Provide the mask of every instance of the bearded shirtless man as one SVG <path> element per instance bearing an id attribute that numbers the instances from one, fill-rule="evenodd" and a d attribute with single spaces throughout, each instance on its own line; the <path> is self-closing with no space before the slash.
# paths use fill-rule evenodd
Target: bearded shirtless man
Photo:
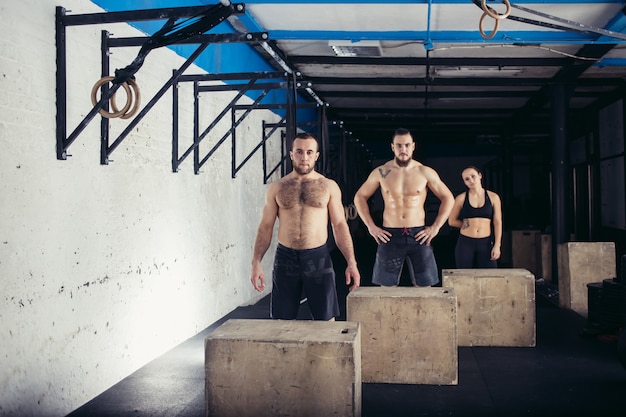
<path id="1" fill-rule="evenodd" d="M 430 243 L 447 220 L 454 203 L 453 195 L 434 169 L 426 166 L 413 159 L 415 143 L 411 134 L 407 129 L 396 129 L 391 146 L 395 158 L 374 169 L 355 195 L 354 202 L 358 212 L 369 232 L 378 244 L 372 280 L 374 284 L 385 286 L 398 286 L 404 262 L 407 261 L 413 286 L 432 286 L 439 282 L 438 269 Z M 384 204 L 382 228 L 376 225 L 370 213 L 368 200 L 380 186 Z M 424 206 L 429 189 L 440 201 L 439 213 L 431 226 L 425 226 L 425 211 Z"/>
<path id="2" fill-rule="evenodd" d="M 272 277 L 273 287 L 271 295 L 271 317 L 275 319 L 296 319 L 303 288 L 314 320 L 332 320 L 340 314 L 335 283 L 335 275 L 327 243 L 329 219 L 337 246 L 347 261 L 345 281 L 351 291 L 360 286 L 360 276 L 357 266 L 352 239 L 347 224 L 340 190 L 336 182 L 313 170 L 319 155 L 317 139 L 308 133 L 301 133 L 295 137 L 290 155 L 293 165 L 293 171 L 278 181 L 270 184 L 267 190 L 264 206 L 254 245 L 251 274 L 251 283 L 257 291 L 264 291 L 265 279 L 260 263 L 270 245 L 275 221 L 279 219 L 277 246 Z"/>

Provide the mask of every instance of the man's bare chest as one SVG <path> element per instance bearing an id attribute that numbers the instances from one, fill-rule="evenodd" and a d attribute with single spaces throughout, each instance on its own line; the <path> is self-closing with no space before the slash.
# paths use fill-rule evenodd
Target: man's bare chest
<path id="1" fill-rule="evenodd" d="M 380 182 L 382 192 L 389 194 L 407 196 L 418 196 L 426 192 L 427 184 L 426 178 L 421 174 L 412 171 L 404 172 L 394 169 L 390 169 L 380 168 L 381 179 Z"/>
<path id="2" fill-rule="evenodd" d="M 299 207 L 306 208 L 323 208 L 327 206 L 329 199 L 329 193 L 326 184 L 320 180 L 300 181 L 294 180 L 290 180 L 283 183 L 277 195 L 277 202 L 279 206 L 284 209 L 291 209 Z"/>

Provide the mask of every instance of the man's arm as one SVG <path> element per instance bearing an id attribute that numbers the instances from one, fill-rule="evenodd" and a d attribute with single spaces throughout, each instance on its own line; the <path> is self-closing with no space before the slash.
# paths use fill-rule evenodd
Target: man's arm
<path id="1" fill-rule="evenodd" d="M 462 220 L 459 217 L 464 201 L 465 193 L 462 193 L 456 197 L 454 201 L 454 204 L 449 216 L 448 223 L 451 227 L 460 228 L 463 226 Z"/>
<path id="2" fill-rule="evenodd" d="M 368 200 L 376 191 L 380 187 L 380 182 L 378 169 L 374 169 L 370 174 L 365 182 L 364 182 L 355 195 L 354 200 L 354 204 L 361 219 L 367 228 L 369 233 L 376 241 L 378 243 L 389 240 L 390 233 L 376 225 L 372 217 L 369 209 Z"/>
<path id="3" fill-rule="evenodd" d="M 431 240 L 438 234 L 440 229 L 446 222 L 454 205 L 454 197 L 452 193 L 449 189 L 443 182 L 435 170 L 429 167 L 423 166 L 423 172 L 428 182 L 428 187 L 440 201 L 440 205 L 437 217 L 436 217 L 432 225 L 426 227 L 416 235 L 416 238 L 420 243 L 430 245 Z"/>
<path id="4" fill-rule="evenodd" d="M 358 269 L 355 255 L 353 242 L 345 216 L 345 212 L 342 203 L 341 192 L 336 182 L 328 179 L 330 196 L 328 206 L 328 210 L 334 238 L 337 245 L 347 262 L 347 267 L 345 273 L 345 279 L 346 285 L 350 285 L 349 291 L 352 291 L 360 286 L 360 273 Z"/>
<path id="5" fill-rule="evenodd" d="M 254 288 L 258 291 L 263 291 L 265 284 L 265 279 L 261 264 L 262 259 L 269 247 L 272 238 L 274 225 L 278 214 L 278 206 L 276 202 L 277 183 L 271 183 L 266 193 L 265 202 L 255 240 L 251 265 L 251 281 Z"/>

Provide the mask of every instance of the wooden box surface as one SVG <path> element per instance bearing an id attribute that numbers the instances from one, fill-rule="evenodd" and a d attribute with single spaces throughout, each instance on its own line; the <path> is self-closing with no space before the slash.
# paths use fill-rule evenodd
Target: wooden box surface
<path id="1" fill-rule="evenodd" d="M 558 275 L 559 301 L 560 306 L 575 311 L 587 318 L 588 311 L 588 292 L 587 283 L 600 282 L 607 278 L 616 278 L 615 242 L 568 242 L 557 245 Z"/>
<path id="2" fill-rule="evenodd" d="M 431 287 L 427 288 L 404 287 L 362 287 L 347 295 L 347 320 L 361 323 L 362 340 L 362 382 L 380 383 L 456 385 L 458 381 L 458 359 L 456 335 L 456 297 L 452 289 Z"/>
<path id="3" fill-rule="evenodd" d="M 360 323 L 344 322 L 261 320 L 229 320 L 205 338 L 206 415 L 219 417 L 268 416 L 344 416 L 357 417 L 361 415 L 361 374 Z"/>
<path id="4" fill-rule="evenodd" d="M 536 345 L 535 295 L 534 275 L 527 270 L 514 268 L 499 268 L 497 269 L 443 269 L 442 274 L 442 286 L 454 289 L 457 296 L 457 338 L 459 346 L 507 346 L 532 347 Z"/>

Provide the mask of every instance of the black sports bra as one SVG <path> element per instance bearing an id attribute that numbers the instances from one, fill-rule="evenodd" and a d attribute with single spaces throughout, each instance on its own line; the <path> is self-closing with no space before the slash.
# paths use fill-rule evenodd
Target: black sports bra
<path id="1" fill-rule="evenodd" d="M 466 192 L 465 200 L 462 207 L 459 218 L 461 219 L 476 218 L 482 218 L 493 219 L 493 206 L 491 201 L 487 190 L 485 190 L 485 200 L 484 204 L 480 207 L 476 208 L 471 206 L 469 202 L 469 192 Z"/>

